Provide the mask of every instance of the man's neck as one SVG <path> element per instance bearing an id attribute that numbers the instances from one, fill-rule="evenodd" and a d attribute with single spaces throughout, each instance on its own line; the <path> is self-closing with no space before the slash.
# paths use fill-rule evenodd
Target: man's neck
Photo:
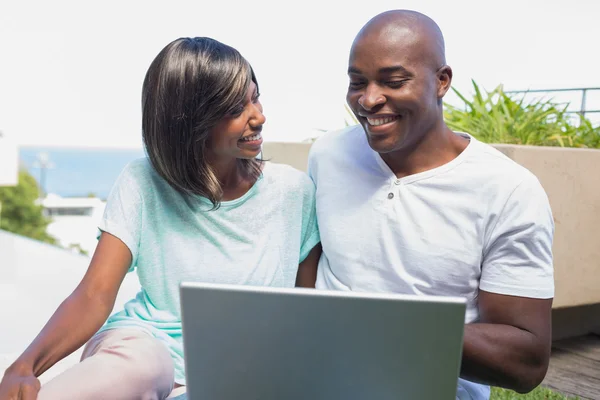
<path id="1" fill-rule="evenodd" d="M 414 146 L 401 150 L 389 153 L 381 154 L 382 158 L 398 178 L 424 172 L 442 166 L 455 159 L 468 145 L 469 141 L 463 137 L 455 134 L 442 122 L 440 126 L 433 129 L 423 137 L 423 139 Z"/>

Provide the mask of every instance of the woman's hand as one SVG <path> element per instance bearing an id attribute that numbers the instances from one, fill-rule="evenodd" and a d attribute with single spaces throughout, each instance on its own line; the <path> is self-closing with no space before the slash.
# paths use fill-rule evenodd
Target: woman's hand
<path id="1" fill-rule="evenodd" d="M 9 367 L 5 372 L 4 376 L 0 384 L 0 400 L 36 400 L 41 386 L 40 381 L 34 375 L 32 369 L 26 369 L 13 367 Z"/>

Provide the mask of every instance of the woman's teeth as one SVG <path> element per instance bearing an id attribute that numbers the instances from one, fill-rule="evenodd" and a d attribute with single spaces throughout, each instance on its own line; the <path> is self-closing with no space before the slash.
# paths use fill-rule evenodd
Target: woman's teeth
<path id="1" fill-rule="evenodd" d="M 252 136 L 240 139 L 240 141 L 254 141 L 258 140 L 262 138 L 261 134 L 257 134 Z"/>
<path id="2" fill-rule="evenodd" d="M 389 123 L 398 119 L 399 119 L 399 116 L 388 116 L 390 117 L 376 118 L 367 118 L 369 125 L 373 126 L 377 126 Z"/>

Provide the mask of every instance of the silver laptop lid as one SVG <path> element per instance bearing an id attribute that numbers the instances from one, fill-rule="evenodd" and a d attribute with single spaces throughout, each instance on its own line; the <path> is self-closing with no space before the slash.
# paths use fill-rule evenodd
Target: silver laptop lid
<path id="1" fill-rule="evenodd" d="M 251 400 L 363 399 L 370 400 L 424 399 L 431 400 L 455 399 L 461 358 L 466 302 L 461 298 L 453 298 L 321 291 L 295 288 L 284 289 L 193 283 L 182 283 L 181 288 L 181 301 L 188 398 L 192 400 Z"/>

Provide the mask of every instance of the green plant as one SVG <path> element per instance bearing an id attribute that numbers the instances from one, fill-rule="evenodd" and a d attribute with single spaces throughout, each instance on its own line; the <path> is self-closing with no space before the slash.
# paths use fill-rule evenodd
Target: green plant
<path id="1" fill-rule="evenodd" d="M 471 134 L 481 141 L 492 143 L 502 143 L 527 145 L 600 148 L 600 127 L 596 127 L 587 119 L 581 116 L 574 118 L 572 114 L 567 113 L 568 104 L 562 104 L 546 99 L 539 99 L 529 103 L 523 98 L 519 99 L 506 93 L 501 84 L 492 91 L 483 93 L 477 84 L 473 81 L 474 94 L 472 101 L 454 88 L 452 89 L 464 103 L 464 109 L 445 103 L 445 120 L 449 127 L 456 131 L 463 131 Z"/>
<path id="2" fill-rule="evenodd" d="M 15 187 L 4 187 L 0 188 L 0 229 L 1 229 L 52 244 L 56 243 L 56 239 L 46 233 L 46 229 L 50 220 L 43 215 L 43 210 L 41 205 L 36 204 L 39 194 L 39 190 L 36 180 L 26 171 L 23 170 L 19 172 L 18 183 Z"/>
<path id="3" fill-rule="evenodd" d="M 81 245 L 77 243 L 78 244 L 71 244 L 67 246 L 67 248 L 77 253 L 82 255 L 89 256 L 89 255 L 88 251 L 87 251 L 81 247 Z"/>

